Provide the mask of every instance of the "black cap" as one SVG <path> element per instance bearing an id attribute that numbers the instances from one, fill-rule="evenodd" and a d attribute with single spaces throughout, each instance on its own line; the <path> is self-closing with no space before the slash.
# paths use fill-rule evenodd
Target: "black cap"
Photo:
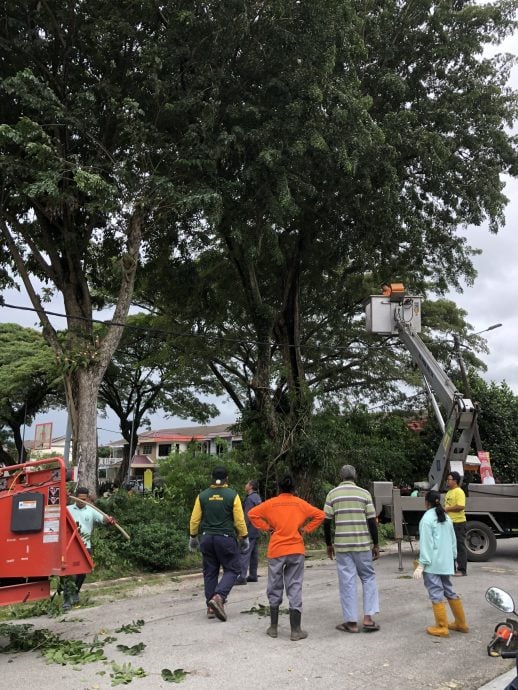
<path id="1" fill-rule="evenodd" d="M 228 473 L 225 467 L 220 466 L 213 469 L 212 474 L 212 479 L 216 484 L 220 484 L 224 482 L 228 477 Z"/>

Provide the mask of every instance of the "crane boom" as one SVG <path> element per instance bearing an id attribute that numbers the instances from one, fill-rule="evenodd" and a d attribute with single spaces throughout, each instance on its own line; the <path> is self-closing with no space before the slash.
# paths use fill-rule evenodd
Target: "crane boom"
<path id="1" fill-rule="evenodd" d="M 399 283 L 384 286 L 382 295 L 372 295 L 365 301 L 366 327 L 369 332 L 385 335 L 397 336 L 407 349 L 423 376 L 443 434 L 428 475 L 428 488 L 442 490 L 447 471 L 457 470 L 462 474 L 465 467 L 472 469 L 478 468 L 474 458 L 468 457 L 477 422 L 478 407 L 460 393 L 418 335 L 421 328 L 421 297 L 406 295 L 403 284 Z M 518 536 L 518 484 L 489 484 L 469 483 L 466 510 L 466 543 L 469 561 L 487 561 L 495 554 L 498 539 Z M 405 536 L 417 536 L 420 519 L 426 509 L 424 491 L 420 490 L 418 496 L 407 496 L 390 481 L 373 481 L 373 496 L 379 521 L 392 523 L 399 554 L 399 569 L 403 570 L 402 543 Z M 446 413 L 444 421 L 439 408 L 439 402 Z M 418 487 L 424 490 L 424 483 Z"/>
<path id="2" fill-rule="evenodd" d="M 470 449 L 476 424 L 477 408 L 470 399 L 463 397 L 416 332 L 412 324 L 412 319 L 407 319 L 405 315 L 414 313 L 415 309 L 414 300 L 421 298 L 405 297 L 401 302 L 395 302 L 393 314 L 398 335 L 420 370 L 429 388 L 446 410 L 446 421 L 443 420 L 436 404 L 434 409 L 443 430 L 442 438 L 429 471 L 428 480 L 431 488 L 439 490 L 443 483 L 451 461 L 457 460 L 464 464 Z"/>
<path id="3" fill-rule="evenodd" d="M 460 461 L 462 468 L 469 453 L 476 425 L 477 407 L 459 391 L 419 336 L 421 325 L 421 297 L 406 295 L 402 283 L 386 287 L 383 295 L 372 295 L 366 305 L 367 329 L 371 332 L 397 335 L 408 351 L 425 379 L 443 435 L 428 474 L 429 488 L 441 489 L 452 461 Z M 446 413 L 443 420 L 437 401 L 443 406 Z"/>

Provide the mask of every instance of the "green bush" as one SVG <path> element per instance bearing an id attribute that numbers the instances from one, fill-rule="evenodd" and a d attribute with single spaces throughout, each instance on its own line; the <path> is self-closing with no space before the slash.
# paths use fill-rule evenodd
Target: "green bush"
<path id="1" fill-rule="evenodd" d="M 124 491 L 118 491 L 111 497 L 98 500 L 97 504 L 100 509 L 116 518 L 119 523 L 130 536 L 129 543 L 116 528 L 100 528 L 94 531 L 92 541 L 95 564 L 107 576 L 116 576 L 138 569 L 159 571 L 178 567 L 179 563 L 187 552 L 189 511 L 186 507 L 176 504 L 167 496 L 159 498 L 129 494 Z"/>
<path id="2" fill-rule="evenodd" d="M 198 494 L 210 485 L 212 469 L 218 466 L 223 466 L 227 469 L 229 478 L 229 486 L 236 489 L 242 497 L 245 483 L 251 478 L 258 478 L 254 467 L 235 451 L 230 451 L 219 456 L 195 455 L 189 452 L 171 455 L 166 459 L 160 462 L 159 471 L 164 483 L 164 495 L 176 505 L 184 507 L 188 514 L 187 521 Z"/>
<path id="3" fill-rule="evenodd" d="M 378 528 L 379 540 L 382 545 L 388 541 L 392 541 L 394 538 L 394 528 L 392 524 L 389 523 L 385 524 L 378 524 Z"/>
<path id="4" fill-rule="evenodd" d="M 131 550 L 133 563 L 146 570 L 163 570 L 178 568 L 187 551 L 187 539 L 184 528 L 181 533 L 175 530 L 172 526 L 157 522 L 153 522 L 149 524 L 139 526 L 132 538 Z"/>

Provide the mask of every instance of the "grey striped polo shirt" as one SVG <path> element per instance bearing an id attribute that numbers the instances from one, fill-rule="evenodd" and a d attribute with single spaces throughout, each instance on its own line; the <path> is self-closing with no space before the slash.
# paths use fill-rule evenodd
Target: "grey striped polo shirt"
<path id="1" fill-rule="evenodd" d="M 353 481 L 346 481 L 331 490 L 327 496 L 324 509 L 327 518 L 334 519 L 335 525 L 334 547 L 337 552 L 353 551 L 357 552 L 371 550 L 372 542 L 367 522 L 368 519 L 376 517 L 375 509 L 369 492 L 359 487 Z"/>

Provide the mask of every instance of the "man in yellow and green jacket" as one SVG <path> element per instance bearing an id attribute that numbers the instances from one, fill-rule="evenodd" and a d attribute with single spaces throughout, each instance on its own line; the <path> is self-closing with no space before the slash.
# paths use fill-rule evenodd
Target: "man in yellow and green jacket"
<path id="1" fill-rule="evenodd" d="M 249 540 L 241 500 L 237 492 L 228 486 L 228 473 L 225 467 L 217 467 L 213 470 L 211 485 L 197 496 L 190 519 L 190 530 L 189 551 L 201 550 L 203 560 L 203 574 L 208 618 L 216 617 L 222 621 L 226 621 L 227 617 L 224 606 L 230 592 L 240 573 L 240 552 L 248 550 Z M 223 574 L 218 583 L 220 568 L 224 569 Z M 239 544 L 236 537 L 240 538 Z"/>

